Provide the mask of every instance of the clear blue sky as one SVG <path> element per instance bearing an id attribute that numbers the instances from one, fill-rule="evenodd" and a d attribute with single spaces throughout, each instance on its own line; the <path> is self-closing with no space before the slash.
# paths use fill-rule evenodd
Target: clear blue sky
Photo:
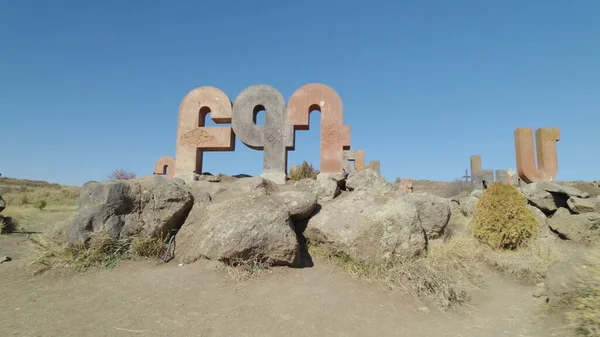
<path id="1" fill-rule="evenodd" d="M 351 125 L 352 149 L 365 149 L 367 160 L 380 160 L 382 173 L 390 181 L 398 176 L 447 181 L 463 175 L 472 154 L 481 154 L 484 169 L 515 168 L 513 130 L 518 127 L 561 127 L 561 139 L 558 143 L 559 180 L 600 180 L 600 148 L 597 136 L 600 129 L 600 0 L 559 1 L 353 1 L 43 1 L 0 1 L 0 174 L 7 176 L 78 185 L 90 180 L 103 180 L 113 169 L 123 167 L 140 175 L 151 174 L 155 160 L 164 155 L 174 156 L 178 108 L 182 98 L 195 87 L 207 85 L 219 87 L 233 100 L 243 89 L 254 84 L 268 84 L 279 90 L 287 100 L 298 87 L 311 82 L 326 83 L 339 93 L 343 101 L 345 123 Z M 262 152 L 247 148 L 238 138 L 235 152 L 205 153 L 204 170 L 212 172 L 260 174 L 262 167 Z M 296 150 L 289 153 L 290 165 L 306 159 L 319 166 L 319 114 L 311 114 L 311 131 L 296 131 Z"/>

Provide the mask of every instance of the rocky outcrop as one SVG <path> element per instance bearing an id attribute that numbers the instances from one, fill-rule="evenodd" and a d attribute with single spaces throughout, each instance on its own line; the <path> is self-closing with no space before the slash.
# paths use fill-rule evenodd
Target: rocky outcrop
<path id="1" fill-rule="evenodd" d="M 587 213 L 600 213 L 600 199 L 596 198 L 590 198 L 586 199 L 577 197 L 570 197 L 567 202 L 569 209 L 573 212 L 578 214 Z"/>
<path id="2" fill-rule="evenodd" d="M 214 203 L 207 201 L 195 204 L 183 226 L 177 236 L 177 256 L 183 263 L 191 263 L 200 258 L 220 261 L 229 264 L 234 264 L 238 262 L 256 260 L 278 265 L 294 264 L 299 256 L 299 247 L 289 211 L 285 206 L 276 202 L 266 195 L 254 194 L 250 192 L 239 197 Z"/>
<path id="3" fill-rule="evenodd" d="M 134 180 L 128 180 L 86 184 L 81 190 L 76 214 L 66 224 L 65 233 L 69 242 L 74 243 L 78 241 L 87 239 L 93 232 L 105 232 L 115 238 L 124 238 L 141 233 L 154 237 L 166 237 L 170 230 L 181 226 L 192 206 L 193 202 L 192 196 L 183 186 L 159 176 L 149 176 Z"/>
<path id="4" fill-rule="evenodd" d="M 290 215 L 293 220 L 302 220 L 311 216 L 317 206 L 317 199 L 315 195 L 309 192 L 297 191 L 286 191 L 270 195 L 273 199 L 282 205 L 289 211 Z"/>
<path id="5" fill-rule="evenodd" d="M 375 171 L 371 169 L 366 169 L 361 171 L 354 171 L 349 174 L 346 183 L 346 188 L 351 191 L 358 189 L 383 189 L 388 188 L 388 184 L 385 178 Z"/>
<path id="6" fill-rule="evenodd" d="M 566 239 L 581 243 L 600 243 L 600 213 L 594 213 L 572 214 L 567 208 L 559 208 L 548 220 L 548 225 L 551 229 L 562 237 Z"/>
<path id="7" fill-rule="evenodd" d="M 332 200 L 341 194 L 341 191 L 339 187 L 338 182 L 334 179 L 330 177 L 327 177 L 316 180 L 312 179 L 303 179 L 299 181 L 294 185 L 297 189 L 302 191 L 309 192 L 315 195 L 319 201 L 327 201 Z"/>
<path id="8" fill-rule="evenodd" d="M 386 196 L 367 190 L 359 190 L 343 198 L 337 199 L 329 203 L 308 221 L 307 228 L 305 232 L 306 237 L 314 243 L 323 245 L 332 251 L 346 254 L 357 261 L 364 262 L 380 263 L 394 258 L 410 258 L 423 254 L 426 249 L 426 235 L 419 221 L 419 214 L 416 206 L 400 197 Z"/>
<path id="9" fill-rule="evenodd" d="M 450 218 L 450 203 L 447 199 L 434 195 L 426 193 L 414 193 L 403 196 L 403 199 L 416 207 L 421 227 L 424 229 L 428 239 L 435 239 L 440 237 L 448 223 Z"/>

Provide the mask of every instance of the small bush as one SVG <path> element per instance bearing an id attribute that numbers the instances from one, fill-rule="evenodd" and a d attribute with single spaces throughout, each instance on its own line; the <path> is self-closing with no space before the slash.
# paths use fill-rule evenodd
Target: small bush
<path id="1" fill-rule="evenodd" d="M 147 257 L 157 258 L 162 256 L 166 249 L 166 245 L 165 240 L 159 238 L 155 238 L 144 235 L 138 235 L 131 240 L 130 248 L 129 251 L 133 254 L 138 256 Z"/>
<path id="2" fill-rule="evenodd" d="M 19 195 L 18 200 L 18 204 L 22 205 L 26 205 L 30 203 L 29 193 L 23 193 Z"/>
<path id="3" fill-rule="evenodd" d="M 17 221 L 14 219 L 10 217 L 6 217 L 0 216 L 0 234 L 7 234 L 17 232 L 19 231 L 19 227 Z"/>
<path id="4" fill-rule="evenodd" d="M 124 170 L 125 169 L 120 168 L 115 170 L 108 176 L 108 180 L 128 180 L 135 179 L 136 177 L 136 173 Z"/>
<path id="5" fill-rule="evenodd" d="M 236 283 L 242 283 L 251 279 L 256 279 L 265 274 L 270 272 L 272 265 L 268 262 L 264 262 L 258 258 L 251 258 L 247 260 L 241 260 L 229 261 L 225 266 L 227 272 L 230 278 Z"/>
<path id="6" fill-rule="evenodd" d="M 473 235 L 482 242 L 488 244 L 491 248 L 514 249 L 528 242 L 531 238 L 535 237 L 540 230 L 539 226 L 533 214 L 527 207 L 527 201 L 518 191 L 515 187 L 507 184 L 497 182 L 492 184 L 486 189 L 481 198 L 477 202 L 474 215 L 470 225 Z"/>
<path id="7" fill-rule="evenodd" d="M 46 200 L 41 200 L 37 202 L 35 206 L 37 208 L 40 210 L 43 210 L 47 205 L 47 204 Z"/>
<path id="8" fill-rule="evenodd" d="M 290 171 L 290 176 L 288 177 L 292 180 L 298 181 L 306 178 L 315 179 L 316 179 L 318 174 L 319 174 L 319 171 L 306 161 L 303 161 L 303 162 L 300 167 L 298 167 Z"/>

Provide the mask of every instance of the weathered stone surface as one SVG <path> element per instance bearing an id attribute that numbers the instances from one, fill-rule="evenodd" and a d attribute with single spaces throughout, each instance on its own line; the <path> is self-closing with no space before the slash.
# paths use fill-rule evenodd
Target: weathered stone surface
<path id="1" fill-rule="evenodd" d="M 191 263 L 201 258 L 205 258 L 231 264 L 242 261 L 250 261 L 256 259 L 278 265 L 294 264 L 299 256 L 299 247 L 290 215 L 287 209 L 267 196 L 253 196 L 244 195 L 240 197 L 215 203 L 206 203 L 202 205 L 195 205 L 177 236 L 177 249 L 176 256 L 181 262 Z"/>
<path id="2" fill-rule="evenodd" d="M 458 198 L 454 198 L 449 201 L 450 207 L 450 218 L 448 224 L 444 230 L 444 237 L 450 237 L 463 234 L 468 234 L 467 228 L 466 226 L 469 219 L 462 213 Z"/>
<path id="3" fill-rule="evenodd" d="M 479 190 L 475 190 L 470 193 L 470 196 L 474 197 L 479 198 L 483 195 L 483 191 Z"/>
<path id="4" fill-rule="evenodd" d="M 337 182 L 338 186 L 341 190 L 345 190 L 346 188 L 346 177 L 347 176 L 342 173 L 321 173 L 317 175 L 317 181 L 332 179 Z"/>
<path id="5" fill-rule="evenodd" d="M 542 210 L 542 211 L 546 213 L 550 213 L 556 211 L 558 207 L 566 205 L 566 198 L 559 195 L 554 195 L 542 189 L 537 188 L 537 186 L 533 184 L 529 184 L 524 186 L 521 190 L 523 194 L 531 204 Z"/>
<path id="6" fill-rule="evenodd" d="M 345 173 L 348 174 L 356 170 L 355 163 L 355 151 L 353 150 L 344 150 L 343 152 L 343 156 L 344 162 L 343 160 L 344 166 Z"/>
<path id="7" fill-rule="evenodd" d="M 175 164 L 175 173 L 202 173 L 203 155 L 203 150 L 216 151 L 233 151 L 235 147 L 235 137 L 231 127 L 205 127 L 205 116 L 210 113 L 210 118 L 216 123 L 232 123 L 232 107 L 231 102 L 227 95 L 218 88 L 206 86 L 196 88 L 188 93 L 181 102 L 179 110 Z"/>
<path id="8" fill-rule="evenodd" d="M 558 172 L 558 166 L 556 142 L 560 140 L 560 128 L 540 128 L 536 130 L 537 162 L 540 168 L 536 168 L 536 159 L 534 146 L 533 131 L 531 128 L 517 128 L 514 132 L 517 173 L 524 182 L 529 183 L 539 181 L 549 181 L 555 178 Z"/>
<path id="9" fill-rule="evenodd" d="M 378 173 L 370 169 L 366 169 L 359 171 L 355 171 L 349 174 L 346 183 L 346 188 L 351 191 L 357 189 L 384 189 L 388 187 L 386 179 Z"/>
<path id="10" fill-rule="evenodd" d="M 1 195 L 0 198 L 0 212 L 1 212 L 6 208 L 6 204 Z"/>
<path id="11" fill-rule="evenodd" d="M 495 180 L 496 182 L 500 182 L 505 184 L 509 184 L 512 182 L 510 182 L 507 170 L 496 170 L 495 173 Z"/>
<path id="12" fill-rule="evenodd" d="M 366 169 L 370 169 L 380 174 L 380 162 L 378 161 L 370 161 L 368 167 L 365 163 L 365 154 L 364 150 L 355 150 L 355 164 L 356 170 L 361 171 Z"/>
<path id="13" fill-rule="evenodd" d="M 338 94 L 331 88 L 323 84 L 315 83 L 311 83 L 303 86 L 295 91 L 290 98 L 287 106 L 288 116 L 288 124 L 292 125 L 297 130 L 309 130 L 309 116 L 310 112 L 316 110 L 320 111 L 321 117 L 321 138 L 320 171 L 323 173 L 341 173 L 344 167 L 343 160 L 343 151 L 349 149 L 350 145 L 350 126 L 343 124 L 343 109 L 342 102 Z"/>
<path id="14" fill-rule="evenodd" d="M 542 182 L 531 183 L 526 185 L 522 187 L 523 190 L 527 189 L 542 190 L 555 194 L 557 194 L 569 197 L 589 198 L 589 193 L 583 192 L 575 187 L 569 186 L 565 186 L 550 182 L 540 181 Z"/>
<path id="15" fill-rule="evenodd" d="M 533 213 L 538 223 L 541 230 L 540 236 L 543 237 L 547 237 L 549 232 L 547 222 L 547 216 L 538 208 L 531 205 L 527 205 L 528 209 Z"/>
<path id="16" fill-rule="evenodd" d="M 140 233 L 155 237 L 167 235 L 169 231 L 182 225 L 193 203 L 192 197 L 186 189 L 162 177 L 154 175 L 145 177 L 135 180 L 88 184 L 82 188 L 78 202 L 79 206 L 76 214 L 67 224 L 65 229 L 67 238 L 70 243 L 85 239 L 90 236 L 92 232 L 105 232 L 116 238 L 123 238 Z"/>
<path id="17" fill-rule="evenodd" d="M 198 181 L 200 176 L 201 175 L 191 172 L 184 172 L 182 173 L 176 173 L 173 177 L 173 179 L 179 179 L 183 181 L 187 184 L 192 183 L 190 182 Z"/>
<path id="18" fill-rule="evenodd" d="M 476 205 L 479 199 L 476 197 L 471 196 L 467 197 L 463 197 L 459 198 L 460 208 L 460 210 L 465 217 L 472 217 L 475 211 L 476 207 Z"/>
<path id="19" fill-rule="evenodd" d="M 164 175 L 168 179 L 173 178 L 176 172 L 175 159 L 169 156 L 163 156 L 156 162 L 154 170 L 154 174 L 159 175 Z"/>
<path id="20" fill-rule="evenodd" d="M 302 191 L 310 192 L 316 195 L 319 201 L 325 201 L 332 200 L 336 197 L 342 193 L 336 181 L 329 177 L 319 180 L 307 179 L 303 179 L 294 184 L 295 187 Z"/>
<path id="21" fill-rule="evenodd" d="M 285 100 L 279 91 L 269 85 L 253 85 L 242 91 L 237 97 L 234 103 L 232 128 L 239 139 L 251 149 L 264 150 L 263 159 L 263 171 L 261 176 L 278 184 L 285 184 L 287 174 L 287 151 L 294 148 L 294 128 L 286 122 L 288 113 Z M 264 110 L 265 116 L 265 125 L 255 125 L 256 115 L 260 110 Z"/>
<path id="22" fill-rule="evenodd" d="M 357 261 L 364 262 L 378 263 L 395 258 L 410 258 L 424 253 L 426 248 L 426 239 L 425 234 L 420 224 L 418 212 L 415 206 L 401 198 L 390 198 L 368 190 L 359 190 L 343 198 L 337 199 L 328 204 L 318 213 L 309 219 L 305 234 L 312 242 L 323 245 L 330 250 L 347 254 Z"/>
<path id="23" fill-rule="evenodd" d="M 581 214 L 582 213 L 588 213 L 593 212 L 600 213 L 600 199 L 596 198 L 587 198 L 587 199 L 575 197 L 570 197 L 567 202 L 569 209 L 575 213 Z"/>
<path id="24" fill-rule="evenodd" d="M 471 181 L 474 186 L 476 178 L 476 176 L 482 168 L 482 159 L 480 155 L 472 155 L 470 158 L 471 179 Z"/>
<path id="25" fill-rule="evenodd" d="M 447 199 L 434 195 L 426 193 L 413 193 L 403 197 L 404 200 L 412 204 L 416 207 L 421 225 L 425 231 L 428 239 L 435 239 L 440 237 L 448 223 L 450 216 L 450 204 Z"/>
<path id="26" fill-rule="evenodd" d="M 475 174 L 474 177 L 474 181 L 473 186 L 474 190 L 485 190 L 490 185 L 494 182 L 494 174 L 493 170 L 481 170 Z"/>
<path id="27" fill-rule="evenodd" d="M 581 243 L 587 243 L 600 242 L 600 213 L 571 214 L 568 209 L 560 207 L 548 220 L 548 226 L 554 231 L 560 234 L 570 240 Z"/>
<path id="28" fill-rule="evenodd" d="M 286 191 L 270 195 L 275 201 L 283 205 L 290 213 L 293 220 L 302 220 L 308 218 L 317 207 L 317 198 L 313 193 L 301 191 Z"/>
<path id="29" fill-rule="evenodd" d="M 202 197 L 203 193 L 207 193 L 211 196 L 217 195 L 227 190 L 222 186 L 206 181 L 194 181 L 188 185 L 188 190 L 193 196 L 195 200 Z"/>

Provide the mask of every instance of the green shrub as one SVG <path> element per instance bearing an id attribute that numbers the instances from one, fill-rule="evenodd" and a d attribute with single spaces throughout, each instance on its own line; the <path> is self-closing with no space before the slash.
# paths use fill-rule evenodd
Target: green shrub
<path id="1" fill-rule="evenodd" d="M 36 203 L 35 207 L 39 209 L 40 210 L 44 209 L 47 205 L 47 204 L 46 200 L 40 200 Z"/>
<path id="2" fill-rule="evenodd" d="M 318 175 L 319 171 L 306 161 L 302 161 L 304 162 L 298 167 L 291 169 L 289 179 L 298 181 L 306 178 L 315 179 L 316 179 L 317 175 Z"/>
<path id="3" fill-rule="evenodd" d="M 527 208 L 527 201 L 518 191 L 515 187 L 507 184 L 497 182 L 490 185 L 477 202 L 474 215 L 470 225 L 473 235 L 482 242 L 487 244 L 493 248 L 514 249 L 520 246 L 536 236 L 540 229 L 535 217 L 531 211 Z"/>

